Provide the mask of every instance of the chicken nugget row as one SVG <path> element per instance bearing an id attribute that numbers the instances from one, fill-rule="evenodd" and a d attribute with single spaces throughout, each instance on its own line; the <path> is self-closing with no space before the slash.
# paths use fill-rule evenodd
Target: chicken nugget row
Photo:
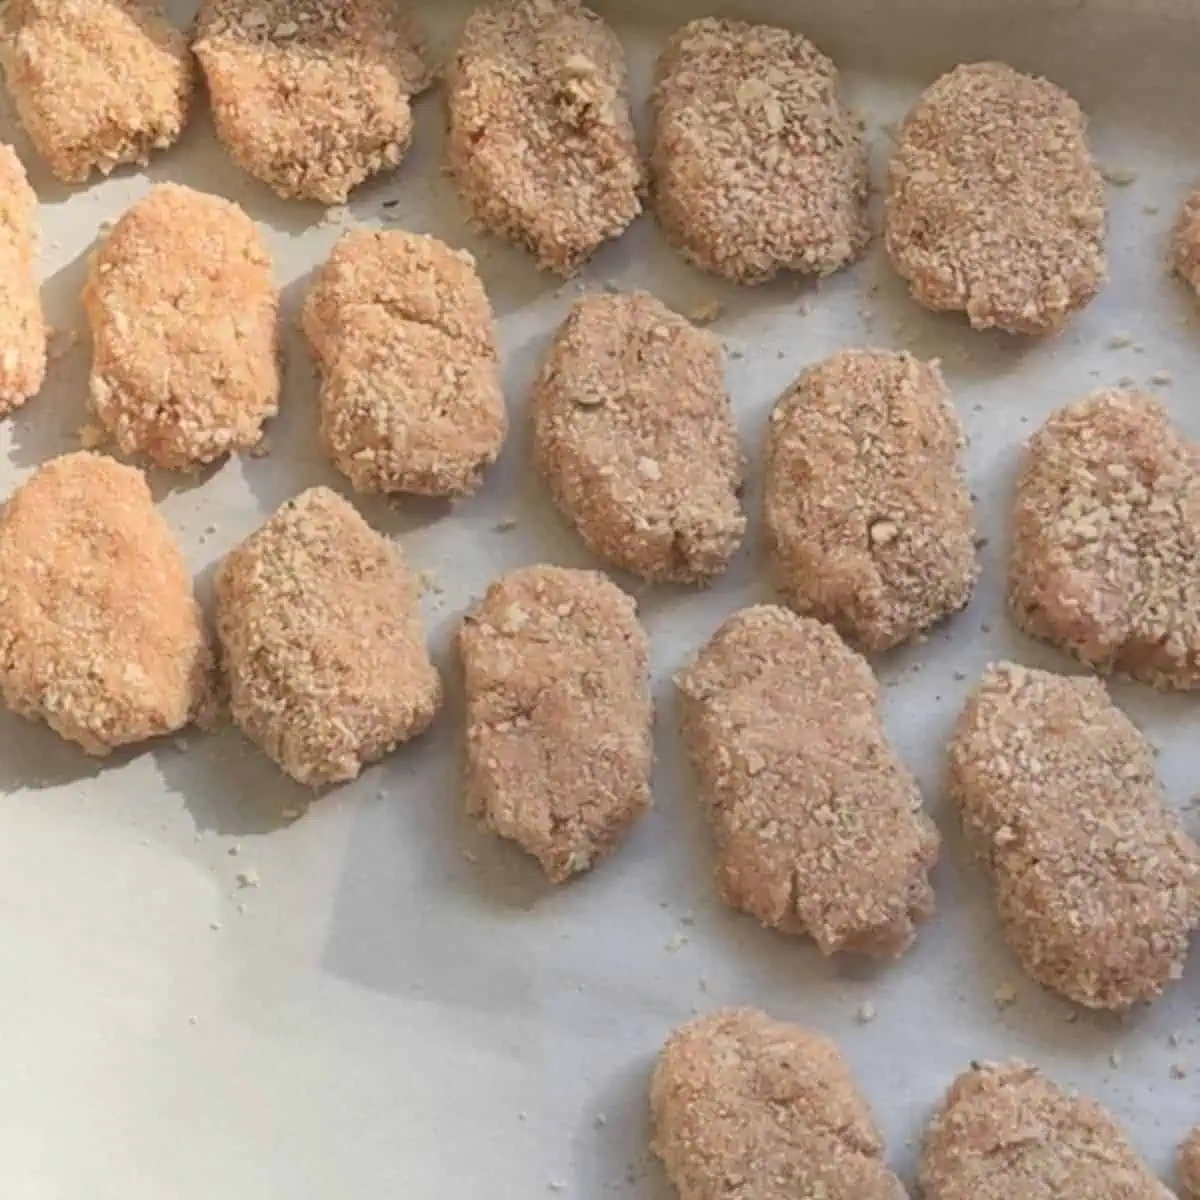
<path id="1" fill-rule="evenodd" d="M 752 1198 L 811 1197 L 826 1200 L 906 1200 L 910 1192 L 886 1163 L 885 1144 L 873 1113 L 838 1046 L 823 1034 L 773 1018 L 758 1010 L 740 1007 L 702 1015 L 672 1033 L 658 1057 L 649 1086 L 653 1149 L 682 1200 L 708 1200 L 719 1195 Z M 1113 1116 L 1099 1104 L 1064 1087 L 1023 1061 L 973 1063 L 953 1081 L 924 1133 L 917 1171 L 917 1194 L 928 1200 L 1174 1200 L 1175 1194 L 1156 1178 Z M 1186 1197 L 1194 1196 L 1194 1138 L 1181 1150 L 1180 1179 Z"/>
<path id="2" fill-rule="evenodd" d="M 725 19 L 696 20 L 676 31 L 659 58 L 652 98 L 655 131 L 644 162 L 633 129 L 624 49 L 609 26 L 579 0 L 493 0 L 473 12 L 444 71 L 447 119 L 446 164 L 473 223 L 531 252 L 541 267 L 568 276 L 651 205 L 669 241 L 698 267 L 741 284 L 759 283 L 785 271 L 824 276 L 855 262 L 869 242 L 867 144 L 860 120 L 844 105 L 836 65 L 804 36 L 785 29 Z M 413 135 L 412 99 L 434 82 L 420 30 L 401 5 L 388 0 L 202 0 L 190 37 L 169 23 L 162 0 L 12 0 L 4 12 L 0 56 L 18 113 L 36 150 L 59 179 L 78 183 L 123 164 L 141 164 L 179 140 L 191 112 L 197 72 L 205 77 L 217 135 L 237 164 L 281 195 L 337 205 L 368 178 L 399 165 Z M 1082 109 L 1061 87 L 997 62 L 957 66 L 926 89 L 901 126 L 887 176 L 884 229 L 887 256 L 919 302 L 936 311 L 960 312 L 975 327 L 1028 335 L 1054 334 L 1095 297 L 1107 279 L 1106 201 Z M 1196 282 L 1198 201 L 1192 197 L 1180 218 L 1172 260 L 1183 278 Z"/>

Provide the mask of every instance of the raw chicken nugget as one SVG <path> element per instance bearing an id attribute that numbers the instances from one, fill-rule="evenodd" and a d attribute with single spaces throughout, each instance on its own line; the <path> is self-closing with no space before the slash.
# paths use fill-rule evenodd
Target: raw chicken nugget
<path id="1" fill-rule="evenodd" d="M 350 191 L 372 175 L 398 165 L 412 138 L 411 98 L 430 84 L 431 76 L 421 57 L 421 36 L 394 0 L 204 0 L 198 15 L 193 46 L 208 83 L 217 135 L 237 164 L 285 198 L 305 198 L 332 205 L 346 202 Z"/>
<path id="2" fill-rule="evenodd" d="M 744 465 L 724 380 L 724 358 L 720 343 L 645 293 L 591 295 L 580 298 L 561 327 L 533 390 L 535 455 L 556 502 L 590 548 L 612 564 L 652 581 L 705 582 L 724 572 L 744 533 L 746 522 L 739 498 Z"/>
<path id="3" fill-rule="evenodd" d="M 781 399 L 771 416 L 766 450 L 764 516 L 769 557 L 776 584 L 786 602 L 797 611 L 834 624 L 845 637 L 867 652 L 882 652 L 914 637 L 968 603 L 978 574 L 972 504 L 958 456 L 964 434 L 938 367 L 905 353 L 855 349 L 842 351 L 808 369 Z"/>
<path id="4" fill-rule="evenodd" d="M 704 19 L 687 24 L 675 34 L 660 60 L 654 102 L 657 115 L 652 160 L 656 213 L 669 239 L 696 265 L 740 283 L 759 283 L 786 269 L 823 277 L 855 260 L 869 240 L 867 155 L 860 122 L 847 113 L 839 96 L 837 67 L 805 38 L 788 30 L 728 20 Z"/>
<path id="5" fill-rule="evenodd" d="M 147 164 L 153 151 L 167 149 L 179 139 L 189 116 L 194 88 L 194 70 L 186 36 L 171 25 L 162 0 L 9 0 L 1 55 L 16 109 L 38 153 L 58 178 L 71 184 L 85 181 L 95 170 L 107 176 L 118 164 Z"/>
<path id="6" fill-rule="evenodd" d="M 27 718 L 44 720 L 54 731 L 96 756 L 105 756 L 117 748 L 176 731 L 188 723 L 207 699 L 210 654 L 206 631 L 183 554 L 154 503 L 142 473 L 101 456 L 78 452 L 49 461 L 17 489 L 0 512 L 0 685 L 6 705 Z"/>
<path id="7" fill-rule="evenodd" d="M 534 253 L 539 267 L 565 275 L 573 274 L 602 243 L 621 234 L 640 212 L 644 177 L 628 106 L 625 55 L 610 27 L 577 0 L 498 0 L 477 9 L 468 20 L 447 76 L 449 120 L 447 164 L 468 209 L 482 227 Z"/>
<path id="8" fill-rule="evenodd" d="M 1103 182 L 1086 139 L 1086 116 L 1068 93 L 1044 79 L 1023 75 L 1000 63 L 978 63 L 955 68 L 928 88 L 903 124 L 889 169 L 885 208 L 885 240 L 890 259 L 918 302 L 935 311 L 963 311 L 975 329 L 998 328 L 1014 334 L 1046 335 L 1059 331 L 1071 315 L 1091 302 L 1108 277 L 1104 244 L 1106 216 Z"/>
<path id="9" fill-rule="evenodd" d="M 1068 1092 L 1025 1063 L 977 1064 L 957 1078 L 925 1135 L 918 1179 L 923 1200 L 1160 1200 L 1174 1200 L 1173 1194 L 1154 1177 L 1109 1113 L 1097 1103 Z"/>
<path id="10" fill-rule="evenodd" d="M 682 1200 L 782 1200 L 783 1196 L 845 1200 L 906 1200 L 907 1192 L 884 1162 L 884 1142 L 872 1114 L 836 1044 L 823 1035 L 775 1020 L 760 1011 L 746 1008 L 719 1011 L 695 1019 L 672 1034 L 659 1057 L 650 1085 L 654 1153 L 661 1159 Z"/>
<path id="11" fill-rule="evenodd" d="M 40 390 L 45 377 L 47 350 L 47 333 L 41 304 L 37 266 L 39 235 L 36 222 L 37 198 L 29 184 L 21 161 L 10 147 L 0 143 L 0 279 L 4 283 L 0 295 L 0 418 L 22 405 Z"/>
<path id="12" fill-rule="evenodd" d="M 967 838 L 992 875 L 1004 938 L 1032 977 L 1083 1006 L 1118 1010 L 1159 997 L 1169 982 L 1181 978 L 1190 935 L 1200 922 L 1200 851 L 1167 804 L 1156 775 L 1154 749 L 1110 699 L 1103 683 L 1093 678 L 1071 678 L 1005 663 L 990 667 L 961 716 L 949 751 L 948 792 L 960 809 Z"/>
<path id="13" fill-rule="evenodd" d="M 1183 1200 L 1200 1200 L 1200 1125 L 1191 1130 L 1180 1146 L 1177 1159 L 1177 1171 L 1180 1188 L 1180 1194 Z"/>
<path id="14" fill-rule="evenodd" d="M 1171 249 L 1171 262 L 1174 270 L 1194 291 L 1200 294 L 1200 188 L 1196 188 L 1186 197 L 1174 231 Z"/>
<path id="15" fill-rule="evenodd" d="M 1200 688 L 1200 454 L 1172 426 L 1168 412 L 1157 399 L 1134 391 L 1104 391 L 1055 412 L 1028 444 L 1018 479 L 1008 574 L 1008 601 L 1016 623 L 1031 635 L 1050 641 L 1102 673 L 1116 672 L 1162 688 Z"/>
<path id="16" fill-rule="evenodd" d="M 458 637 L 467 697 L 466 795 L 468 811 L 535 857 L 551 881 L 559 884 L 599 862 L 651 804 L 652 707 L 648 684 L 648 641 L 636 615 L 636 603 L 599 572 L 538 566 L 513 571 L 492 584 L 481 602 L 466 617 Z"/>
<path id="17" fill-rule="evenodd" d="M 878 685 L 867 662 L 845 645 L 830 626 L 777 607 L 760 606 L 742 610 L 724 623 L 691 666 L 679 676 L 684 734 L 718 845 L 717 885 L 727 902 L 785 933 L 810 935 L 823 953 L 858 952 L 883 957 L 897 957 L 913 942 L 916 924 L 933 913 L 933 895 L 927 875 L 938 857 L 939 836 L 921 809 L 921 798 L 913 777 L 888 744 L 881 723 Z"/>
<path id="18" fill-rule="evenodd" d="M 335 464 L 360 491 L 452 496 L 473 492 L 500 452 L 508 426 L 491 308 L 472 257 L 432 237 L 401 232 L 361 230 L 346 234 L 335 247 L 306 299 L 301 320 L 324 376 L 320 397 L 322 438 Z"/>
<path id="19" fill-rule="evenodd" d="M 163 184 L 127 211 L 91 258 L 84 302 L 93 333 L 93 362 L 90 384 L 91 408 L 125 455 L 144 455 L 163 469 L 190 470 L 260 442 L 263 424 L 277 412 L 280 387 L 277 336 L 279 290 L 273 279 L 271 260 L 253 221 L 233 202 L 174 184 Z"/>
<path id="20" fill-rule="evenodd" d="M 233 717 L 246 735 L 298 782 L 316 787 L 355 779 L 363 768 L 428 728 L 442 701 L 441 679 L 431 662 L 419 613 L 416 583 L 399 548 L 369 527 L 350 504 L 326 488 L 313 488 L 288 502 L 222 562 L 216 580 L 217 625 L 229 682 Z"/>

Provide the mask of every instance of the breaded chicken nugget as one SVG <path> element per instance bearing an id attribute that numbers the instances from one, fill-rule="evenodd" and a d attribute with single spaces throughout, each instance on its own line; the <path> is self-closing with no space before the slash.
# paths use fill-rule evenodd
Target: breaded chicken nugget
<path id="1" fill-rule="evenodd" d="M 1188 194 L 1181 209 L 1173 234 L 1171 249 L 1171 264 L 1176 273 L 1196 292 L 1200 295 L 1200 186 Z"/>
<path id="2" fill-rule="evenodd" d="M 360 491 L 452 496 L 474 492 L 501 449 L 508 426 L 492 312 L 472 257 L 432 237 L 401 232 L 359 230 L 346 234 L 336 245 L 305 300 L 302 323 L 324 376 L 320 402 L 322 437 L 333 461 Z"/>
<path id="3" fill-rule="evenodd" d="M 921 362 L 909 354 L 875 350 L 845 350 L 808 369 L 780 400 L 771 416 L 765 463 L 764 516 L 769 557 L 776 584 L 787 603 L 799 612 L 833 623 L 843 635 L 867 652 L 881 652 L 909 640 L 967 604 L 978 575 L 972 505 L 959 458 L 963 431 L 937 364 Z"/>
<path id="4" fill-rule="evenodd" d="M 612 30 L 578 0 L 496 0 L 477 9 L 468 20 L 447 75 L 449 120 L 447 165 L 473 218 L 485 229 L 532 251 L 540 268 L 572 275 L 603 242 L 619 236 L 640 212 L 644 177 L 629 111 L 624 51 Z"/>
<path id="5" fill-rule="evenodd" d="M 935 826 L 923 813 L 916 781 L 888 744 L 881 722 L 878 685 L 867 663 L 843 643 L 831 627 L 775 606 L 745 608 L 724 623 L 690 667 L 678 676 L 684 733 L 718 846 L 717 884 L 727 902 L 782 932 L 812 936 L 823 953 L 852 952 L 895 958 L 913 942 L 916 924 L 933 913 L 933 895 L 927 875 L 938 857 L 939 839 Z"/>
<path id="6" fill-rule="evenodd" d="M 867 155 L 860 122 L 848 114 L 840 101 L 837 67 L 804 37 L 784 29 L 729 20 L 705 19 L 688 23 L 674 35 L 659 62 L 654 100 L 656 122 L 652 162 L 656 213 L 667 236 L 695 265 L 740 283 L 759 283 L 785 269 L 823 277 L 843 268 L 860 254 L 869 241 Z"/>
<path id="7" fill-rule="evenodd" d="M 355 779 L 362 769 L 426 730 L 443 700 L 441 680 L 431 661 L 420 616 L 416 583 L 399 547 L 371 529 L 350 504 L 329 489 L 317 487 L 288 502 L 222 562 L 216 579 L 217 627 L 229 682 L 233 717 L 244 733 L 297 782 L 316 787 Z"/>
<path id="8" fill-rule="evenodd" d="M 934 311 L 963 311 L 975 329 L 998 328 L 1014 334 L 1046 335 L 1059 331 L 1073 313 L 1089 304 L 1107 279 L 1107 262 L 1104 244 L 1106 213 L 1103 182 L 1087 142 L 1085 114 L 1065 91 L 1044 79 L 1023 75 L 1000 63 L 978 63 L 954 68 L 926 90 L 902 127 L 889 170 L 885 215 L 886 246 L 893 264 L 919 302 Z"/>
<path id="9" fill-rule="evenodd" d="M 98 757 L 120 747 L 178 730 L 191 720 L 207 698 L 210 655 L 206 632 L 182 552 L 157 509 L 142 473 L 105 457 L 80 452 L 54 459 L 37 470 L 0 509 L 0 685 L 6 705 L 27 718 L 44 720 L 55 732 Z"/>
<path id="10" fill-rule="evenodd" d="M 1177 1162 L 1177 1174 L 1182 1200 L 1200 1200 L 1200 1125 L 1191 1130 L 1179 1147 Z"/>
<path id="11" fill-rule="evenodd" d="M 961 716 L 949 750 L 947 786 L 975 852 L 992 873 L 1004 937 L 1032 977 L 1083 1006 L 1118 1010 L 1159 997 L 1169 982 L 1181 978 L 1191 932 L 1200 924 L 1200 851 L 1167 803 L 1156 774 L 1154 749 L 1110 699 L 1103 684 L 1094 678 L 1070 678 L 1001 662 L 989 669 Z"/>
<path id="12" fill-rule="evenodd" d="M 719 339 L 689 323 L 643 291 L 622 295 L 587 295 L 578 300 L 557 335 L 533 389 L 534 453 L 556 502 L 590 548 L 611 563 L 651 581 L 706 582 L 725 571 L 744 534 L 746 521 L 739 498 L 744 463 L 724 381 L 724 358 Z"/>
<path id="13" fill-rule="evenodd" d="M 652 1147 L 684 1200 L 781 1200 L 784 1196 L 828 1200 L 906 1200 L 906 1189 L 886 1165 L 882 1136 L 841 1052 L 828 1037 L 775 1020 L 754 1009 L 729 1009 L 698 1017 L 672 1034 L 661 1053 L 650 1084 L 650 1104 L 654 1130 Z"/>
<path id="14" fill-rule="evenodd" d="M 1166 408 L 1154 397 L 1131 391 L 1104 391 L 1060 409 L 1029 441 L 1018 480 L 1008 578 L 1008 601 L 1016 623 L 1031 635 L 1050 641 L 1102 673 L 1117 672 L 1162 688 L 1200 688 L 1200 454 L 1175 431 Z"/>
<path id="15" fill-rule="evenodd" d="M 0 280 L 4 281 L 0 295 L 0 417 L 5 416 L 23 404 L 40 390 L 45 377 L 47 353 L 47 332 L 41 304 L 37 266 L 39 235 L 36 219 L 37 198 L 29 184 L 22 163 L 10 147 L 0 143 Z"/>
<path id="16" fill-rule="evenodd" d="M 955 1080 L 940 1110 L 926 1132 L 919 1172 L 919 1186 L 924 1200 L 1172 1200 L 1172 1193 L 1156 1180 L 1109 1113 L 1093 1101 L 1069 1093 L 1028 1064 L 1018 1062 L 976 1065 Z"/>
<path id="17" fill-rule="evenodd" d="M 636 615 L 636 603 L 599 572 L 539 566 L 513 571 L 490 585 L 484 598 L 465 618 L 457 639 L 464 670 L 467 707 L 466 793 L 468 812 L 536 858 L 551 881 L 559 884 L 597 864 L 651 805 L 652 707 L 648 683 L 648 641 Z"/>
<path id="18" fill-rule="evenodd" d="M 271 260 L 253 221 L 235 203 L 174 184 L 163 184 L 127 211 L 91 258 L 84 302 L 94 338 L 90 396 L 94 413 L 124 454 L 144 456 L 165 469 L 189 470 L 259 443 L 264 423 L 277 412 L 280 387 L 277 323 L 279 290 L 273 278 Z"/>
<path id="19" fill-rule="evenodd" d="M 299 197 L 330 204 L 345 203 L 350 191 L 372 175 L 398 165 L 411 140 L 413 125 L 410 98 L 428 86 L 432 76 L 422 60 L 422 37 L 397 0 L 204 0 L 198 13 L 193 47 L 208 83 L 217 135 L 238 165 L 285 198 Z"/>
<path id="20" fill-rule="evenodd" d="M 9 0 L 0 54 L 18 114 L 39 154 L 58 178 L 71 184 L 85 181 L 95 170 L 105 175 L 121 164 L 147 164 L 152 152 L 168 148 L 178 140 L 189 117 L 194 89 L 194 67 L 186 36 L 171 25 L 162 0 Z"/>

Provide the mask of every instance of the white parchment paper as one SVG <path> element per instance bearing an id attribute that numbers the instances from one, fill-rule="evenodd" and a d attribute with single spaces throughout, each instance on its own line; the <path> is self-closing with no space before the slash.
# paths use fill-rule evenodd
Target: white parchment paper
<path id="1" fill-rule="evenodd" d="M 98 765 L 28 722 L 0 714 L 0 1193 L 8 1200 L 330 1200 L 335 1197 L 524 1200 L 544 1194 L 665 1199 L 671 1192 L 646 1151 L 645 1083 L 653 1055 L 673 1025 L 720 1004 L 749 1003 L 828 1031 L 845 1047 L 888 1135 L 891 1159 L 911 1179 L 920 1130 L 944 1087 L 972 1058 L 1023 1055 L 1110 1105 L 1164 1174 L 1177 1141 L 1200 1113 L 1200 959 L 1160 1005 L 1121 1021 L 1082 1015 L 1027 981 L 1000 942 L 987 884 L 966 857 L 938 788 L 944 741 L 967 690 L 987 662 L 1001 656 L 1067 669 L 1066 660 L 1016 634 L 1000 607 L 1007 506 L 1020 443 L 1056 405 L 1124 377 L 1149 386 L 1157 372 L 1181 428 L 1200 438 L 1195 306 L 1162 266 L 1171 219 L 1198 165 L 1200 12 L 1183 0 L 825 0 L 698 4 L 628 0 L 608 7 L 630 51 L 641 110 L 653 59 L 673 25 L 714 10 L 783 21 L 806 31 L 843 63 L 849 100 L 868 117 L 880 173 L 892 124 L 934 75 L 963 59 L 994 56 L 1056 77 L 1090 108 L 1099 156 L 1131 183 L 1111 189 L 1113 282 L 1060 340 L 1040 345 L 981 335 L 915 308 L 875 247 L 865 263 L 820 287 L 789 281 L 740 292 L 682 265 L 645 218 L 569 287 L 536 273 L 527 256 L 471 234 L 440 171 L 442 111 L 436 94 L 420 100 L 415 150 L 397 174 L 364 187 L 344 214 L 278 200 L 230 165 L 201 112 L 179 147 L 142 172 L 67 191 L 35 160 L 10 111 L 0 112 L 0 134 L 20 147 L 43 203 L 45 298 L 53 324 L 80 337 L 54 364 L 44 393 L 0 429 L 0 490 L 5 494 L 41 462 L 78 444 L 89 352 L 79 302 L 86 255 L 101 230 L 156 180 L 174 179 L 239 200 L 263 226 L 285 288 L 287 386 L 266 459 L 235 459 L 196 481 L 154 474 L 155 491 L 207 594 L 214 564 L 283 500 L 314 483 L 343 487 L 317 447 L 313 367 L 293 323 L 310 274 L 349 222 L 427 230 L 476 252 L 498 315 L 514 432 L 480 495 L 454 507 L 415 502 L 360 505 L 437 582 L 424 607 L 450 687 L 445 712 L 430 736 L 304 810 L 309 799 L 233 731 L 188 735 Z M 940 910 L 905 960 L 881 969 L 823 960 L 810 944 L 769 934 L 714 902 L 709 842 L 683 761 L 670 676 L 733 609 L 763 596 L 757 519 L 762 431 L 771 403 L 805 363 L 856 342 L 941 356 L 972 442 L 966 457 L 986 536 L 985 572 L 972 607 L 920 647 L 882 660 L 889 733 L 920 777 L 947 842 L 935 879 Z M 530 860 L 465 823 L 458 795 L 462 697 L 447 643 L 462 609 L 501 570 L 538 561 L 590 562 L 529 468 L 525 391 L 549 336 L 580 288 L 645 286 L 683 312 L 719 300 L 732 397 L 751 459 L 752 533 L 727 578 L 709 593 L 641 588 L 658 700 L 656 809 L 616 857 L 582 882 L 552 893 Z M 1119 684 L 1115 694 L 1161 747 L 1165 784 L 1181 808 L 1200 787 L 1197 701 Z M 437 53 L 447 52 L 467 8 L 455 2 L 422 5 Z"/>

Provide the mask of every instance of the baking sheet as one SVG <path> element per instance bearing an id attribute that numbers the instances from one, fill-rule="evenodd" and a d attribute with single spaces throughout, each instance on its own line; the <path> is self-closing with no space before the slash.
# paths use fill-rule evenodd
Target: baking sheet
<path id="1" fill-rule="evenodd" d="M 52 181 L 4 110 L 0 135 L 18 143 L 43 203 L 45 301 L 60 338 L 46 391 L 0 430 L 0 491 L 6 493 L 48 456 L 76 447 L 89 357 L 78 297 L 92 240 L 155 180 L 171 179 L 236 198 L 262 224 L 285 288 L 287 386 L 266 459 L 235 459 L 196 481 L 154 474 L 154 489 L 207 595 L 214 564 L 284 499 L 317 482 L 345 489 L 317 448 L 313 367 L 293 323 L 311 271 L 350 222 L 430 231 L 477 254 L 498 315 L 514 432 L 481 494 L 462 504 L 360 504 L 436 584 L 423 603 L 450 696 L 433 734 L 313 804 L 235 733 L 189 734 L 99 765 L 17 717 L 0 715 L 0 1189 L 6 1200 L 417 1197 L 667 1197 L 672 1193 L 646 1151 L 645 1083 L 654 1054 L 672 1026 L 721 1004 L 748 1003 L 828 1031 L 844 1046 L 887 1134 L 892 1161 L 911 1180 L 920 1131 L 943 1088 L 972 1058 L 1023 1055 L 1108 1104 L 1164 1174 L 1178 1140 L 1200 1113 L 1199 958 L 1160 1004 L 1124 1020 L 1085 1015 L 1030 983 L 1001 944 L 987 886 L 965 855 L 937 786 L 944 741 L 971 681 L 997 656 L 1065 669 L 1066 660 L 1013 632 L 1000 609 L 1005 516 L 1020 441 L 1055 407 L 1097 386 L 1172 373 L 1164 393 L 1182 429 L 1200 438 L 1192 381 L 1200 358 L 1194 306 L 1161 263 L 1173 212 L 1198 169 L 1194 130 L 1200 95 L 1194 6 L 1126 0 L 861 0 L 700 4 L 628 2 L 607 7 L 630 51 L 640 108 L 654 55 L 673 25 L 713 11 L 778 20 L 809 32 L 844 65 L 848 99 L 868 117 L 878 178 L 888 150 L 887 132 L 933 75 L 967 57 L 997 57 L 1054 75 L 1090 108 L 1099 157 L 1129 184 L 1111 188 L 1113 283 L 1060 340 L 1040 345 L 982 335 L 914 307 L 875 249 L 861 266 L 818 287 L 789 280 L 741 292 L 683 266 L 645 218 L 568 287 L 535 272 L 527 256 L 471 234 L 439 168 L 442 114 L 436 95 L 420 101 L 415 150 L 398 173 L 363 188 L 345 212 L 279 201 L 229 164 L 200 113 L 179 147 L 142 172 L 71 191 Z M 919 776 L 947 840 L 935 877 L 940 911 L 902 962 L 880 968 L 822 959 L 810 943 L 772 935 L 713 902 L 710 847 L 684 767 L 670 677 L 729 612 L 762 597 L 758 526 L 761 436 L 772 401 L 805 363 L 856 342 L 940 355 L 971 439 L 966 458 L 987 542 L 977 599 L 924 646 L 881 660 L 889 733 Z M 645 286 L 685 313 L 718 299 L 736 416 L 751 456 L 751 533 L 727 578 L 710 592 L 637 588 L 652 638 L 657 721 L 656 809 L 614 859 L 580 883 L 552 892 L 530 859 L 468 825 L 459 806 L 461 692 L 447 646 L 461 609 L 504 569 L 540 561 L 582 566 L 590 561 L 528 468 L 525 390 L 549 336 L 580 288 Z M 1180 807 L 1199 789 L 1196 700 L 1120 684 L 1116 696 L 1161 745 L 1164 782 Z M 424 5 L 436 52 L 448 50 L 467 5 Z"/>

